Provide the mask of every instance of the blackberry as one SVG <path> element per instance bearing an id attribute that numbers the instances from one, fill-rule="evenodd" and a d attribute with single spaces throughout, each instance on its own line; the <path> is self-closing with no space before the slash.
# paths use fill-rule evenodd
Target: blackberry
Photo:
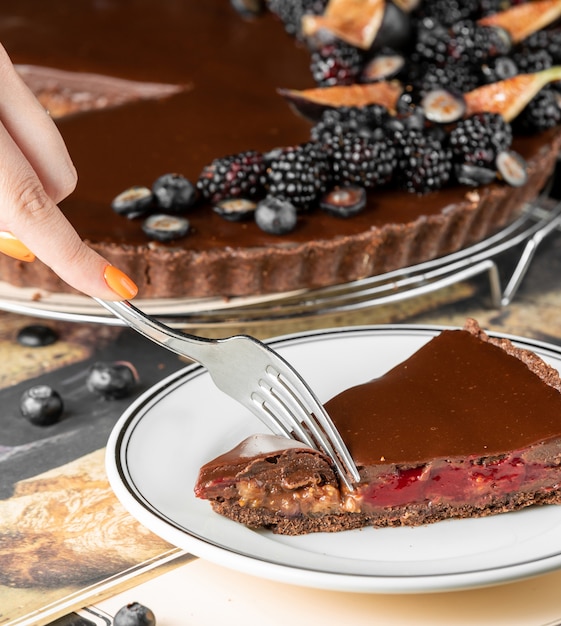
<path id="1" fill-rule="evenodd" d="M 532 99 L 515 120 L 515 129 L 521 132 L 528 133 L 546 130 L 557 125 L 561 122 L 560 94 L 552 87 L 545 87 L 539 91 L 537 95 Z"/>
<path id="2" fill-rule="evenodd" d="M 323 13 L 327 4 L 327 0 L 267 0 L 268 9 L 273 13 L 282 21 L 286 31 L 291 35 L 298 37 L 301 35 L 301 22 L 302 16 L 306 13 L 310 13 L 319 15 Z"/>
<path id="3" fill-rule="evenodd" d="M 319 86 L 325 87 L 337 85 L 349 85 L 355 82 L 361 73 L 364 62 L 364 55 L 358 48 L 339 40 L 335 40 L 322 45 L 312 52 L 310 67 L 314 81 Z"/>
<path id="4" fill-rule="evenodd" d="M 421 63 L 410 69 L 409 80 L 412 86 L 417 90 L 420 97 L 424 96 L 427 92 L 436 89 L 443 88 L 464 93 L 470 91 L 479 85 L 479 80 L 478 74 L 475 66 L 462 60 L 452 62 L 448 62 L 441 65 L 427 62 Z"/>
<path id="5" fill-rule="evenodd" d="M 265 155 L 266 167 L 264 182 L 269 196 L 289 201 L 300 209 L 308 209 L 327 188 L 330 175 L 329 163 L 325 154 L 321 147 L 311 142 L 310 143 L 297 146 L 278 148 Z"/>
<path id="6" fill-rule="evenodd" d="M 346 185 L 359 185 L 368 189 L 386 184 L 391 180 L 396 164 L 396 152 L 392 142 L 385 137 L 377 138 L 371 138 L 353 134 L 348 134 L 343 137 L 340 146 L 332 153 L 332 164 L 335 183 Z"/>
<path id="7" fill-rule="evenodd" d="M 485 113 L 477 113 L 458 122 L 449 135 L 449 144 L 454 162 L 486 167 L 494 164 L 497 154 L 508 149 L 512 142 L 512 127 L 500 114 L 484 112 Z"/>
<path id="8" fill-rule="evenodd" d="M 510 38 L 506 32 L 495 27 L 481 26 L 470 20 L 464 20 L 453 25 L 450 29 L 450 35 L 448 43 L 448 54 L 450 59 L 456 62 L 465 61 L 478 64 L 490 58 L 508 54 L 511 48 Z"/>
<path id="9" fill-rule="evenodd" d="M 540 30 L 529 36 L 524 42 L 524 47 L 529 50 L 534 51 L 545 50 L 551 57 L 554 65 L 561 63 L 561 27 Z"/>
<path id="10" fill-rule="evenodd" d="M 413 108 L 390 119 L 386 128 L 386 136 L 393 140 L 395 132 L 402 132 L 406 129 L 418 130 L 424 132 L 431 128 L 436 129 L 436 126 L 430 126 L 424 112 L 424 111 L 420 103 Z"/>
<path id="11" fill-rule="evenodd" d="M 439 65 L 445 64 L 448 60 L 448 43 L 450 38 L 449 29 L 434 19 L 429 17 L 424 19 L 418 24 L 417 33 L 417 37 L 411 59 L 414 64 L 424 61 Z"/>
<path id="12" fill-rule="evenodd" d="M 415 16 L 422 18 L 431 18 L 445 26 L 450 26 L 462 20 L 476 17 L 479 15 L 480 7 L 479 0 L 433 0 L 421 2 L 419 7 L 415 12 Z"/>
<path id="13" fill-rule="evenodd" d="M 204 197 L 212 202 L 218 202 L 227 198 L 247 197 L 252 198 L 258 196 L 262 191 L 261 183 L 265 167 L 262 153 L 252 150 L 220 158 L 214 159 L 211 164 L 204 167 L 197 182 L 197 188 Z"/>
<path id="14" fill-rule="evenodd" d="M 479 17 L 484 17 L 504 10 L 508 8 L 515 3 L 508 0 L 479 0 L 479 7 L 478 11 Z"/>
<path id="15" fill-rule="evenodd" d="M 516 63 L 519 73 L 531 73 L 540 71 L 548 68 L 553 65 L 553 59 L 550 53 L 545 49 L 533 49 L 523 46 L 512 53 L 512 60 Z"/>
<path id="16" fill-rule="evenodd" d="M 450 151 L 436 136 L 413 129 L 406 129 L 394 131 L 394 139 L 397 155 L 397 166 L 395 174 L 397 185 L 401 188 L 411 193 L 422 194 L 442 188 L 449 180 L 452 168 L 450 155 Z"/>
<path id="17" fill-rule="evenodd" d="M 341 107 L 334 109 L 328 109 L 324 111 L 320 119 L 311 130 L 311 136 L 312 140 L 326 146 L 329 149 L 336 148 L 340 143 L 342 137 L 348 133 L 370 135 L 376 131 L 384 128 L 389 117 L 389 110 L 381 105 L 373 104 L 362 107 Z"/>

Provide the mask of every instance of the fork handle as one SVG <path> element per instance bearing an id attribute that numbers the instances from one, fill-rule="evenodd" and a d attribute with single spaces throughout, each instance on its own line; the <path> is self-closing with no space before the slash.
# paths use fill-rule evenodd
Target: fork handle
<path id="1" fill-rule="evenodd" d="M 171 328 L 148 316 L 143 313 L 127 300 L 121 301 L 106 301 L 98 298 L 94 298 L 98 303 L 146 337 L 156 343 L 163 346 L 172 351 L 204 365 L 210 356 L 209 352 L 218 344 L 217 340 L 200 337 L 185 333 Z M 188 351 L 185 346 L 189 346 Z"/>

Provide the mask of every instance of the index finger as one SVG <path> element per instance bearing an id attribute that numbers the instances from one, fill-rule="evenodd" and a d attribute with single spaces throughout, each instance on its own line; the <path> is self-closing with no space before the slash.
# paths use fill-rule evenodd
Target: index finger
<path id="1" fill-rule="evenodd" d="M 0 121 L 21 151 L 39 179 L 47 195 L 56 203 L 71 193 L 76 185 L 77 178 L 75 169 L 65 144 L 55 124 L 30 90 L 17 73 L 6 51 L 0 43 L 0 84 L 2 84 L 2 97 L 0 101 Z"/>
<path id="2" fill-rule="evenodd" d="M 0 231 L 7 231 L 12 234 L 66 282 L 78 290 L 92 296 L 110 300 L 134 297 L 136 290 L 134 283 L 124 275 L 120 276 L 114 267 L 108 275 L 109 263 L 81 240 L 77 233 L 47 193 L 31 165 L 5 128 L 0 123 L 0 152 L 3 162 L 0 171 Z M 13 245 L 13 240 L 0 238 L 0 251 L 10 253 L 5 244 Z"/>

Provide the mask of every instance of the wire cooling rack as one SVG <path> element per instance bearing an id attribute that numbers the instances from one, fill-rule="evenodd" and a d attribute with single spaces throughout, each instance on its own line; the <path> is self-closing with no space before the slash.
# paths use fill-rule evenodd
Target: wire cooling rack
<path id="1" fill-rule="evenodd" d="M 168 324 L 178 326 L 262 322 L 321 315 L 331 313 L 351 311 L 395 303 L 420 297 L 480 275 L 487 277 L 491 306 L 499 308 L 508 306 L 516 294 L 540 244 L 546 237 L 561 226 L 561 202 L 544 195 L 526 207 L 518 219 L 492 236 L 460 251 L 427 262 L 375 276 L 329 287 L 249 298 L 215 299 L 183 299 L 148 301 L 138 301 L 138 306 L 148 313 L 165 319 Z M 39 317 L 65 321 L 122 325 L 121 321 L 110 316 L 92 300 L 83 296 L 59 296 L 51 294 L 37 298 L 30 297 L 30 291 L 4 286 L 8 289 L 0 289 L 0 310 Z M 498 263 L 502 255 L 509 251 L 516 251 L 516 262 L 511 275 L 504 286 L 501 280 Z"/>
<path id="2" fill-rule="evenodd" d="M 452 254 L 424 263 L 372 277 L 339 285 L 310 290 L 264 304 L 255 303 L 236 309 L 229 309 L 227 315 L 232 319 L 241 319 L 245 321 L 288 318 L 347 311 L 399 302 L 428 294 L 479 275 L 487 275 L 491 306 L 498 308 L 508 306 L 514 297 L 525 275 L 540 244 L 547 236 L 561 225 L 561 202 L 544 197 L 526 208 L 520 218 L 494 235 L 474 245 Z M 502 254 L 517 248 L 521 248 L 515 267 L 506 285 L 502 286 L 497 262 Z M 208 310 L 198 315 L 200 321 L 209 320 L 218 321 L 224 317 L 224 311 Z"/>

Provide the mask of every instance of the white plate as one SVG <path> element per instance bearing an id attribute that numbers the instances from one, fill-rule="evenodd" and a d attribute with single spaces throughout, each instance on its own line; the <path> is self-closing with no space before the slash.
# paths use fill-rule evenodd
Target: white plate
<path id="1" fill-rule="evenodd" d="M 235 445 L 248 434 L 266 431 L 255 416 L 216 389 L 207 373 L 201 367 L 189 367 L 161 382 L 135 402 L 117 423 L 107 444 L 107 473 L 116 495 L 133 516 L 159 536 L 177 546 L 209 560 L 240 571 L 275 580 L 319 588 L 362 592 L 417 593 L 469 588 L 507 582 L 544 573 L 561 567 L 561 507 L 547 506 L 480 519 L 447 521 L 416 528 L 365 529 L 340 533 L 285 537 L 262 531 L 252 531 L 213 512 L 208 502 L 194 498 L 193 489 L 200 465 Z M 272 344 L 297 367 L 323 401 L 352 385 L 380 375 L 411 354 L 442 329 L 432 327 L 387 326 L 366 328 L 348 328 L 283 337 Z M 556 368 L 561 368 L 561 350 L 546 344 L 515 338 L 517 343 L 535 351 Z"/>

